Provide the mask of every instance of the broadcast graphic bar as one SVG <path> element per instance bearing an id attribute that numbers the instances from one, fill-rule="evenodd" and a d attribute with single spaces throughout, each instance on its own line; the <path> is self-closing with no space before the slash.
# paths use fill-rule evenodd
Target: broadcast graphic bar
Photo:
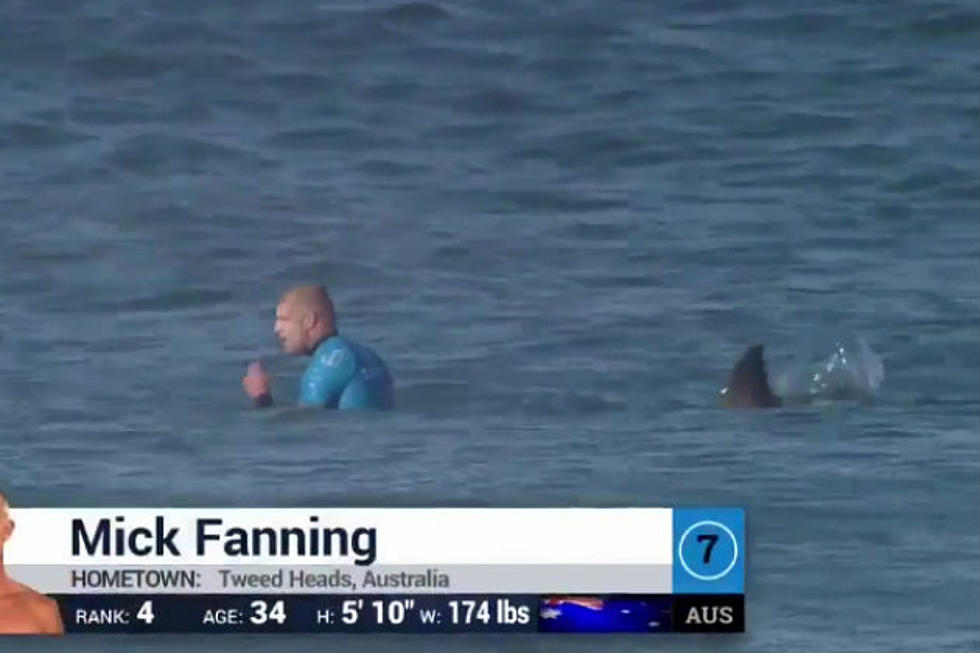
<path id="1" fill-rule="evenodd" d="M 9 577 L 56 601 L 66 632 L 458 632 L 740 632 L 744 631 L 744 515 L 741 509 L 604 508 L 503 509 L 499 508 L 334 509 L 314 508 L 262 509 L 200 508 L 26 508 L 10 511 L 18 529 L 5 545 L 3 561 Z"/>

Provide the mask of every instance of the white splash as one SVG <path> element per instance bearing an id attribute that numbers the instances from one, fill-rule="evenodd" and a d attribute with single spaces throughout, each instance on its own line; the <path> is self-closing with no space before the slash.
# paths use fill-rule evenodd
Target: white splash
<path id="1" fill-rule="evenodd" d="M 846 339 L 840 338 L 834 341 L 830 354 L 816 363 L 812 363 L 801 357 L 786 370 L 776 377 L 773 387 L 775 393 L 785 399 L 801 401 L 830 400 L 867 400 L 876 395 L 885 377 L 883 361 L 863 338 Z"/>

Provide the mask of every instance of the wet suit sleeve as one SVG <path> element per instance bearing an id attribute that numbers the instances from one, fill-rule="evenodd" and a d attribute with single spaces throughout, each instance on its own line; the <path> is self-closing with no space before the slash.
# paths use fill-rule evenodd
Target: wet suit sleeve
<path id="1" fill-rule="evenodd" d="M 316 352 L 302 380 L 299 401 L 299 405 L 336 408 L 340 397 L 347 385 L 356 373 L 356 356 L 349 348 L 341 346 L 326 347 Z"/>

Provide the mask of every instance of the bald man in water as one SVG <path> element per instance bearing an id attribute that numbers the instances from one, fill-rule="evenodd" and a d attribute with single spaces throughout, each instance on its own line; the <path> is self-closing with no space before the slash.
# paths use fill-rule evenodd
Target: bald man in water
<path id="1" fill-rule="evenodd" d="M 9 578 L 6 573 L 3 560 L 3 548 L 14 531 L 14 522 L 10 519 L 9 508 L 6 497 L 0 492 L 0 634 L 43 634 L 58 635 L 63 634 L 64 630 L 57 603 L 53 600 L 40 594 Z"/>
<path id="2" fill-rule="evenodd" d="M 306 285 L 296 287 L 283 294 L 277 307 L 274 331 L 284 351 L 292 355 L 311 355 L 312 359 L 302 377 L 299 400 L 299 405 L 343 409 L 391 409 L 394 403 L 393 382 L 384 362 L 373 350 L 338 334 L 333 304 L 325 288 L 321 286 Z M 270 377 L 259 361 L 250 364 L 242 385 L 257 407 L 274 403 L 270 391 Z"/>

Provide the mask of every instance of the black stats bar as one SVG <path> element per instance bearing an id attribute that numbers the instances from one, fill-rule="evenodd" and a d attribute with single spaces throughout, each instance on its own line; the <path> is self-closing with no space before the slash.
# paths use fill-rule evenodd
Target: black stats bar
<path id="1" fill-rule="evenodd" d="M 526 595 L 416 594 L 412 595 L 284 594 L 55 594 L 66 633 L 233 633 L 264 632 L 300 633 L 335 632 L 360 633 L 536 632 L 547 633 L 658 632 L 739 633 L 745 630 L 744 595 L 611 594 L 607 595 Z"/>

